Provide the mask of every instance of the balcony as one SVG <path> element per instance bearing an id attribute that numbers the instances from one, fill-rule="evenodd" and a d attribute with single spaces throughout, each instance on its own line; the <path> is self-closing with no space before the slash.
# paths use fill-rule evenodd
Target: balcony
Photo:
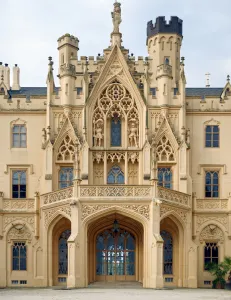
<path id="1" fill-rule="evenodd" d="M 212 199 L 196 199 L 195 203 L 195 207 L 194 210 L 201 211 L 201 210 L 210 212 L 219 211 L 223 211 L 228 210 L 228 205 L 229 205 L 228 201 L 230 200 L 226 199 L 214 199 L 210 198 Z"/>
<path id="2" fill-rule="evenodd" d="M 128 201 L 132 200 L 147 201 L 151 201 L 155 198 L 154 194 L 153 186 L 149 185 L 105 185 L 99 186 L 83 185 L 78 186 L 78 199 L 86 201 L 92 201 L 96 202 L 100 200 L 115 200 Z M 191 206 L 191 196 L 180 192 L 161 187 L 157 187 L 157 197 L 161 200 L 166 203 L 172 204 L 188 208 Z M 67 201 L 72 199 L 74 194 L 74 187 L 68 187 L 68 188 L 45 194 L 40 196 L 42 206 L 47 206 L 59 202 Z"/>
<path id="3" fill-rule="evenodd" d="M 3 209 L 4 211 L 17 212 L 33 212 L 35 209 L 36 204 L 34 199 L 3 199 Z"/>

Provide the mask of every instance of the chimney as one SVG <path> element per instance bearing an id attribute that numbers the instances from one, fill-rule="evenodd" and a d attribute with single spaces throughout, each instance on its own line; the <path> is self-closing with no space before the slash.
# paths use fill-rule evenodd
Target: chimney
<path id="1" fill-rule="evenodd" d="M 16 63 L 15 66 L 13 68 L 13 81 L 12 90 L 20 90 L 20 69 Z"/>
<path id="2" fill-rule="evenodd" d="M 4 82 L 8 90 L 10 90 L 10 69 L 8 65 L 9 64 L 5 64 L 4 77 Z"/>

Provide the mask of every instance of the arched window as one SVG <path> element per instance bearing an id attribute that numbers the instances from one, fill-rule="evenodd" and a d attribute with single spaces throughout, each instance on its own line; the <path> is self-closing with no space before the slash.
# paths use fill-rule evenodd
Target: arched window
<path id="1" fill-rule="evenodd" d="M 66 230 L 60 235 L 59 240 L 58 248 L 59 246 L 58 252 L 59 250 L 58 266 L 59 274 L 68 274 L 68 250 L 67 241 L 70 236 L 71 232 L 70 230 Z"/>
<path id="2" fill-rule="evenodd" d="M 163 254 L 164 270 L 164 274 L 173 274 L 173 244 L 172 235 L 168 232 L 164 230 L 160 232 L 161 236 L 162 237 L 164 241 Z"/>
<path id="3" fill-rule="evenodd" d="M 60 189 L 68 187 L 72 185 L 73 185 L 73 167 L 61 167 L 59 174 L 59 187 Z"/>
<path id="4" fill-rule="evenodd" d="M 120 117 L 116 114 L 114 114 L 114 116 L 111 120 L 111 146 L 121 146 L 121 122 Z"/>
<path id="5" fill-rule="evenodd" d="M 164 63 L 167 65 L 171 64 L 170 63 L 169 57 L 165 57 Z"/>
<path id="6" fill-rule="evenodd" d="M 206 171 L 205 174 L 205 197 L 212 198 L 218 198 L 219 196 L 219 172 L 217 171 Z"/>
<path id="7" fill-rule="evenodd" d="M 172 171 L 170 167 L 160 167 L 162 168 L 158 168 L 158 185 L 163 187 L 171 189 L 172 187 Z"/>
<path id="8" fill-rule="evenodd" d="M 107 181 L 108 184 L 124 184 L 124 174 L 121 170 L 119 166 L 113 166 L 108 174 Z"/>

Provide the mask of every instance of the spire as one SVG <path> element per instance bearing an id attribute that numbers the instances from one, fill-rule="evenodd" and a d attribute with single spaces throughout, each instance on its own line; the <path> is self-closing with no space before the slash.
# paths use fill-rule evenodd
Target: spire
<path id="1" fill-rule="evenodd" d="M 117 44 L 120 48 L 122 40 L 122 35 L 120 32 L 119 28 L 121 21 L 122 23 L 121 14 L 121 3 L 117 2 L 117 0 L 116 0 L 114 4 L 114 9 L 112 13 L 111 11 L 113 26 L 113 31 L 111 34 L 111 45 L 114 46 Z"/>

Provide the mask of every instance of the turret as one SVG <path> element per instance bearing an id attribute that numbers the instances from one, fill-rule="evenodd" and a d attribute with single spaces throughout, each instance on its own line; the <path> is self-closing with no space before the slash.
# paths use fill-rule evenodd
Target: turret
<path id="1" fill-rule="evenodd" d="M 12 90 L 20 90 L 20 69 L 16 63 L 15 66 L 13 68 L 13 81 Z"/>
<path id="2" fill-rule="evenodd" d="M 78 45 L 79 41 L 78 38 L 73 36 L 69 34 L 66 34 L 58 39 L 59 61 L 59 73 L 58 77 L 60 78 L 61 94 L 61 104 L 64 106 L 69 106 L 74 104 L 75 96 L 75 89 L 76 69 L 74 63 L 75 60 L 77 60 L 78 50 L 79 50 Z"/>
<path id="3" fill-rule="evenodd" d="M 153 75 L 154 75 L 151 84 L 152 88 L 153 87 L 157 86 L 157 78 L 159 75 L 160 68 L 162 71 L 163 76 L 164 74 L 163 69 L 165 69 L 167 77 L 171 74 L 173 80 L 172 84 L 172 88 L 177 88 L 180 76 L 180 50 L 183 36 L 182 35 L 182 29 L 183 21 L 177 17 L 172 17 L 168 24 L 166 22 L 165 17 L 158 17 L 154 26 L 152 21 L 148 22 L 147 27 L 147 42 L 149 57 L 151 60 L 151 67 Z M 172 67 L 170 68 L 159 67 L 162 65 L 167 65 Z"/>

